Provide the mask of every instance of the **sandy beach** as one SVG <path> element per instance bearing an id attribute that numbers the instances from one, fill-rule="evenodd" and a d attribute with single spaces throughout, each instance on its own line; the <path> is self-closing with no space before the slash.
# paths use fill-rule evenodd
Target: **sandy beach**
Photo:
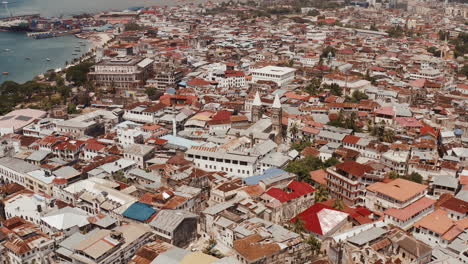
<path id="1" fill-rule="evenodd" d="M 90 41 L 92 44 L 90 48 L 93 49 L 99 47 L 101 47 L 106 43 L 112 38 L 110 34 L 109 33 L 101 32 L 83 32 L 85 33 L 76 34 L 76 37 Z"/>

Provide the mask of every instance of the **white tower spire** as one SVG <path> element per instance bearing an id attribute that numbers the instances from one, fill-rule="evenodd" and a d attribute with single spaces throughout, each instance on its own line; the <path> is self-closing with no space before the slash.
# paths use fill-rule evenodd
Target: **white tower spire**
<path id="1" fill-rule="evenodd" d="M 275 108 L 281 108 L 281 104 L 278 94 L 276 94 L 275 97 L 272 107 Z"/>
<path id="2" fill-rule="evenodd" d="M 252 105 L 255 106 L 261 106 L 262 103 L 261 102 L 260 97 L 258 91 L 257 91 L 255 95 L 255 97 Z"/>

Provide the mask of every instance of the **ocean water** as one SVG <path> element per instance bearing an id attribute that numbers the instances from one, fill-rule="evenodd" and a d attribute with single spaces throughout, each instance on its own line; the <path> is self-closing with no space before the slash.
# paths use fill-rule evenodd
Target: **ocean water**
<path id="1" fill-rule="evenodd" d="M 169 5 L 180 4 L 177 0 L 173 1 L 161 0 L 6 0 L 9 1 L 8 8 L 13 15 L 19 15 L 35 13 L 39 13 L 43 16 L 48 17 L 57 17 L 62 15 L 67 16 L 75 14 L 90 13 L 107 10 L 122 10 L 131 7 L 140 6 Z M 8 11 L 2 6 L 0 9 L 0 16 L 8 16 Z"/>
<path id="2" fill-rule="evenodd" d="M 25 82 L 37 75 L 45 72 L 50 69 L 63 68 L 66 61 L 72 61 L 73 58 L 79 57 L 90 49 L 91 44 L 85 40 L 86 46 L 82 46 L 79 42 L 84 40 L 79 39 L 72 35 L 64 36 L 55 38 L 41 39 L 35 39 L 27 37 L 25 33 L 4 32 L 0 32 L 0 84 L 7 80 L 12 80 L 18 82 Z M 74 52 L 76 46 L 79 46 L 80 52 Z M 8 72 L 10 75 L 3 75 L 3 72 Z M 48 57 L 51 61 L 46 61 Z M 73 55 L 75 53 L 80 55 Z"/>
<path id="3" fill-rule="evenodd" d="M 67 36 L 38 40 L 27 37 L 25 33 L 0 32 L 0 84 L 7 80 L 12 80 L 18 82 L 25 82 L 37 75 L 45 72 L 50 69 L 62 68 L 65 62 L 80 56 L 71 56 L 74 51 L 75 47 L 81 40 L 73 36 Z M 159 0 L 54 0 L 8 0 L 8 10 L 2 5 L 0 5 L 0 17 L 9 16 L 10 11 L 13 15 L 20 15 L 38 13 L 45 17 L 51 17 L 70 16 L 75 14 L 90 13 L 95 13 L 100 11 L 115 10 L 123 10 L 129 7 L 140 6 L 150 6 L 179 4 L 182 2 Z M 88 42 L 86 48 L 81 47 L 81 53 L 87 52 L 90 46 Z M 9 72 L 9 75 L 3 75 L 2 72 Z M 32 60 L 25 60 L 28 56 Z M 12 51 L 4 51 L 9 48 Z M 45 60 L 50 57 L 50 61 Z"/>

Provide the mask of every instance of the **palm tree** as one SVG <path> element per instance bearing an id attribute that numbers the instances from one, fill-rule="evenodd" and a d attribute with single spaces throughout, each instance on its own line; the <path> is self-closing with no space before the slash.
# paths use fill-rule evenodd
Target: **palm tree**
<path id="1" fill-rule="evenodd" d="M 316 203 L 325 201 L 329 199 L 329 191 L 327 187 L 323 185 L 319 185 L 319 186 L 316 191 L 314 195 L 315 204 Z"/>
<path id="2" fill-rule="evenodd" d="M 315 237 L 316 236 L 310 235 L 306 241 L 306 242 L 311 248 L 312 254 L 315 255 L 320 255 L 321 246 L 321 242 Z"/>
<path id="3" fill-rule="evenodd" d="M 292 136 L 293 139 L 295 139 L 299 131 L 298 125 L 295 121 L 293 124 L 292 122 L 290 129 L 289 127 L 289 132 Z"/>
<path id="4" fill-rule="evenodd" d="M 394 137 L 395 135 L 393 130 L 387 129 L 386 129 L 383 134 L 383 141 L 390 143 L 392 143 L 394 141 Z"/>
<path id="5" fill-rule="evenodd" d="M 299 234 L 302 238 L 305 231 L 305 223 L 301 218 L 297 218 L 294 222 L 291 223 L 289 229 L 293 232 Z"/>
<path id="6" fill-rule="evenodd" d="M 334 202 L 332 206 L 334 208 L 341 211 L 345 209 L 345 206 L 343 200 L 341 198 L 337 198 Z"/>

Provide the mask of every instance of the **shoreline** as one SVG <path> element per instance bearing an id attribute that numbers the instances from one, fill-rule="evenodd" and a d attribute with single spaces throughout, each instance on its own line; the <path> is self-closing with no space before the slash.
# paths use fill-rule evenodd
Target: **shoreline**
<path id="1" fill-rule="evenodd" d="M 112 38 L 109 33 L 101 32 L 84 32 L 86 33 L 80 32 L 82 33 L 75 34 L 73 35 L 77 38 L 89 41 L 91 45 L 90 49 L 98 48 L 103 46 Z"/>

